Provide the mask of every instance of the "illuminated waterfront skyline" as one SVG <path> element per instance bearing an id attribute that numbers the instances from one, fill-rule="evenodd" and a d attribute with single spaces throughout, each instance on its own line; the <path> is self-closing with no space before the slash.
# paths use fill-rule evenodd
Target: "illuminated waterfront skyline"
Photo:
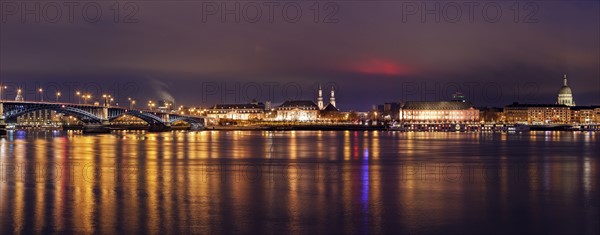
<path id="1" fill-rule="evenodd" d="M 600 37 L 600 1 L 583 0 L 561 1 L 424 1 L 384 0 L 315 1 L 158 0 L 138 1 L 0 1 L 0 234 L 447 234 L 600 234 Z"/>

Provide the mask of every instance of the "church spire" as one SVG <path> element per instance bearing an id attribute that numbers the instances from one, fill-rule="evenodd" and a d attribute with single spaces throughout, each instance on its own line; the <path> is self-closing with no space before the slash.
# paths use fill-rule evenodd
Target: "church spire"
<path id="1" fill-rule="evenodd" d="M 321 111 L 324 107 L 323 102 L 322 89 L 320 83 L 319 86 L 317 102 L 318 107 Z"/>
<path id="2" fill-rule="evenodd" d="M 336 104 L 334 92 L 334 88 L 332 85 L 331 89 L 330 104 L 334 106 L 335 107 L 337 107 Z"/>

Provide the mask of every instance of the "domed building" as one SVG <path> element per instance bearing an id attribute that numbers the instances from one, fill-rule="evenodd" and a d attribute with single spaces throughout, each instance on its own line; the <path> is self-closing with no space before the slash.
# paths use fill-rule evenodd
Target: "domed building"
<path id="1" fill-rule="evenodd" d="M 570 106 L 574 106 L 576 105 L 574 99 L 573 101 L 572 91 L 570 87 L 568 86 L 567 81 L 567 76 L 565 75 L 564 74 L 563 85 L 559 90 L 557 104 L 562 105 Z"/>

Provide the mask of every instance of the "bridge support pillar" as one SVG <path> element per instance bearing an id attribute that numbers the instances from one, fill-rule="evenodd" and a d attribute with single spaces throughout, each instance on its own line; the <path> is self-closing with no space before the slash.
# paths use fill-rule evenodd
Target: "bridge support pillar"
<path id="1" fill-rule="evenodd" d="M 0 135 L 6 135 L 7 133 L 5 121 L 5 119 L 3 107 L 3 102 L 0 101 Z M 2 89 L 1 87 L 0 89 Z"/>
<path id="2" fill-rule="evenodd" d="M 104 106 L 106 107 L 102 107 L 101 119 L 101 121 L 102 119 L 101 124 L 105 126 L 108 125 L 109 125 L 109 112 L 108 107 Z"/>
<path id="3" fill-rule="evenodd" d="M 109 107 L 102 107 L 101 119 L 103 120 L 107 120 L 109 119 L 108 108 Z"/>
<path id="4" fill-rule="evenodd" d="M 3 102 L 0 101 L 0 124 L 4 124 L 5 120 L 5 117 L 3 107 Z"/>
<path id="5" fill-rule="evenodd" d="M 169 126 L 170 128 L 170 115 L 167 113 L 168 114 L 164 114 L 162 118 L 163 118 L 163 123 L 164 121 L 165 126 Z"/>

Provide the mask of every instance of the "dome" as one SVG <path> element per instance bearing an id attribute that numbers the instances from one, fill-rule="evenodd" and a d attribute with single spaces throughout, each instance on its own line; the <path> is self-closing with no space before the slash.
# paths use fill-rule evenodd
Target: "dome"
<path id="1" fill-rule="evenodd" d="M 563 81 L 563 85 L 559 90 L 557 100 L 557 104 L 570 106 L 574 106 L 576 105 L 574 99 L 573 101 L 572 91 L 570 87 L 568 86 L 567 79 L 566 75 L 565 74 Z"/>
<path id="2" fill-rule="evenodd" d="M 562 86 L 560 89 L 558 94 L 560 95 L 562 94 L 566 94 L 571 95 L 572 93 L 572 92 L 569 86 Z"/>

